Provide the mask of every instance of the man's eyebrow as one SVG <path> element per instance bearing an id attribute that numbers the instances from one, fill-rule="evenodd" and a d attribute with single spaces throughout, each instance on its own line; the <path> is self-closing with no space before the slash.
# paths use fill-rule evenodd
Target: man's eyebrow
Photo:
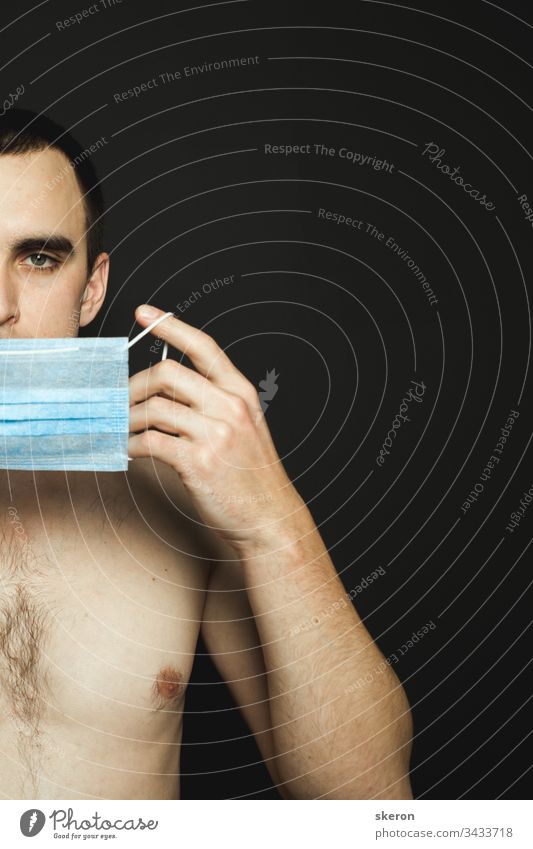
<path id="1" fill-rule="evenodd" d="M 74 253 L 74 246 L 70 239 L 64 236 L 51 234 L 38 234 L 28 236 L 13 242 L 10 246 L 12 252 L 19 253 L 29 250 L 48 250 L 60 253 Z"/>

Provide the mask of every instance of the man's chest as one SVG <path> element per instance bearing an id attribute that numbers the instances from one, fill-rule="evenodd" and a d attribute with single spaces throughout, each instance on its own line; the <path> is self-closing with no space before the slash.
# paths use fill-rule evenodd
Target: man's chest
<path id="1" fill-rule="evenodd" d="M 143 728 L 149 740 L 157 727 L 180 712 L 192 665 L 204 604 L 208 563 L 179 529 L 180 522 L 156 521 L 148 509 L 140 512 L 119 496 L 92 506 L 89 500 L 74 509 L 37 516 L 26 509 L 3 513 L 0 536 L 0 700 L 6 715 L 21 733 L 37 733 L 41 727 L 97 728 L 101 734 L 136 736 Z"/>

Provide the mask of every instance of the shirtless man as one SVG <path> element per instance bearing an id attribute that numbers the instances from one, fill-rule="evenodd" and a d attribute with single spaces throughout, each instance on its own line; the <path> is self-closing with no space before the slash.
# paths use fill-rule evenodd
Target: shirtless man
<path id="1" fill-rule="evenodd" d="M 130 465 L 127 473 L 0 470 L 0 795 L 4 798 L 65 799 L 179 799 L 179 770 L 184 698 L 200 630 L 215 664 L 241 710 L 275 784 L 284 798 L 411 799 L 408 772 L 412 733 L 410 711 L 403 689 L 350 603 L 306 505 L 289 480 L 276 453 L 255 390 L 211 337 L 171 316 L 151 331 L 178 356 L 185 351 L 195 369 L 169 359 L 130 377 Z M 69 166 L 74 142 L 51 131 L 39 118 L 6 147 L 10 126 L 28 122 L 23 114 L 7 114 L 0 129 L 0 337 L 71 337 L 93 320 L 105 301 L 110 256 L 102 250 L 96 190 L 90 194 L 91 168 Z M 139 308 L 135 318 L 145 328 L 154 319 Z"/>

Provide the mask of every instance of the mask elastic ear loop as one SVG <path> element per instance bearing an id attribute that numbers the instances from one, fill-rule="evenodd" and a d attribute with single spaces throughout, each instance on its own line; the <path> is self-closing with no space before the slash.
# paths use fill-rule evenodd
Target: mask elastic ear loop
<path id="1" fill-rule="evenodd" d="M 132 340 L 128 344 L 128 349 L 130 348 L 153 329 L 157 325 L 166 318 L 175 315 L 171 312 L 167 312 L 152 323 L 140 333 Z M 167 356 L 168 349 L 168 345 L 165 341 L 161 361 L 166 360 Z M 131 461 L 135 459 L 128 456 L 128 460 Z"/>
<path id="2" fill-rule="evenodd" d="M 162 316 L 157 319 L 153 322 L 136 336 L 133 340 L 129 341 L 128 345 L 128 349 L 130 348 L 153 329 L 156 326 L 166 318 L 175 315 L 171 312 L 167 312 Z M 163 347 L 162 360 L 164 360 L 167 358 L 168 348 L 168 344 L 165 342 Z"/>

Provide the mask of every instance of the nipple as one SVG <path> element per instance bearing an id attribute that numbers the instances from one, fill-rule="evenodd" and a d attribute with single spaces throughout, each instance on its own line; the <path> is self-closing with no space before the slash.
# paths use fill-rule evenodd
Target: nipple
<path id="1" fill-rule="evenodd" d="M 182 693 L 182 674 L 176 669 L 169 665 L 160 670 L 155 679 L 153 691 L 157 699 L 164 704 L 173 700 Z"/>

